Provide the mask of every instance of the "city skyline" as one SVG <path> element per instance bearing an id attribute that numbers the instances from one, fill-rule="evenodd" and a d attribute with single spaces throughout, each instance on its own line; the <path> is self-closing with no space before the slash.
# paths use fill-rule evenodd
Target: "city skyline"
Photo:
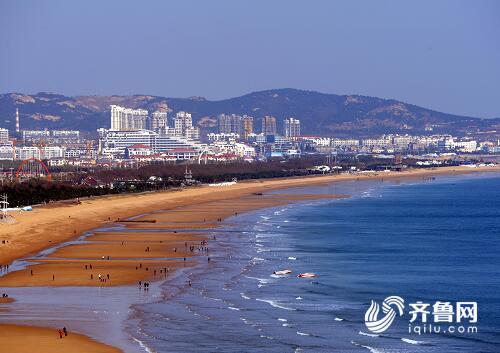
<path id="1" fill-rule="evenodd" d="M 102 94 L 148 94 L 173 97 L 203 96 L 211 100 L 218 100 L 264 89 L 288 87 L 340 94 L 357 94 L 400 100 L 440 111 L 469 116 L 490 117 L 500 116 L 500 101 L 496 84 L 500 77 L 500 51 L 495 43 L 500 24 L 494 14 L 498 12 L 498 3 L 490 1 L 476 3 L 447 1 L 436 3 L 403 4 L 389 1 L 376 2 L 317 2 L 312 6 L 293 1 L 249 4 L 223 1 L 201 2 L 152 2 L 146 7 L 127 2 L 90 2 L 71 4 L 57 1 L 45 2 L 21 1 L 2 4 L 0 40 L 5 54 L 0 58 L 1 92 L 31 93 L 45 91 L 69 95 Z M 129 20 L 134 20 L 134 26 L 122 26 Z M 225 23 L 225 26 L 212 26 L 213 23 Z"/>

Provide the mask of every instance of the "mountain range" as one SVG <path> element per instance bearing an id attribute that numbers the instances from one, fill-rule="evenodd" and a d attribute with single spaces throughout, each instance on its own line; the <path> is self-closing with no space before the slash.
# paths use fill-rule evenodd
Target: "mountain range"
<path id="1" fill-rule="evenodd" d="M 205 132 L 216 131 L 217 115 L 223 113 L 247 114 L 255 118 L 254 129 L 260 132 L 260 121 L 265 114 L 277 117 L 280 129 L 282 120 L 286 117 L 295 117 L 301 120 L 302 135 L 335 136 L 373 136 L 385 133 L 415 134 L 451 133 L 459 136 L 500 129 L 500 118 L 486 119 L 461 116 L 439 112 L 396 100 L 357 95 L 340 95 L 293 89 L 273 89 L 255 92 L 234 98 L 212 101 L 201 97 L 175 98 L 147 95 L 115 96 L 67 96 L 49 93 L 26 94 L 18 93 L 0 94 L 0 126 L 11 130 L 15 129 L 15 110 L 19 108 L 21 125 L 21 129 L 75 129 L 94 132 L 99 127 L 110 128 L 109 105 L 116 104 L 131 108 L 142 108 L 151 111 L 160 110 L 172 112 L 168 116 L 173 116 L 175 112 L 183 110 L 192 113 L 194 122 Z"/>

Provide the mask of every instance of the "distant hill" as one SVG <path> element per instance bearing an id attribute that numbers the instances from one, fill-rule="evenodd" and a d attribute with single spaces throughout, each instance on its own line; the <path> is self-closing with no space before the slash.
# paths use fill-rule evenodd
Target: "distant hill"
<path id="1" fill-rule="evenodd" d="M 296 117 L 302 121 L 302 131 L 304 135 L 341 136 L 370 136 L 388 133 L 426 134 L 446 132 L 461 135 L 471 132 L 500 129 L 500 118 L 492 119 L 483 119 L 446 114 L 399 101 L 356 95 L 339 95 L 292 89 L 275 89 L 250 93 L 239 97 L 216 101 L 210 101 L 201 97 L 181 98 L 171 98 L 145 95 L 123 96 L 82 96 L 70 97 L 56 94 L 42 93 L 31 95 L 16 93 L 0 94 L 0 126 L 13 130 L 15 122 L 15 109 L 19 107 L 21 119 L 21 129 L 74 129 L 93 131 L 100 127 L 109 127 L 109 104 L 117 104 L 132 108 L 142 108 L 150 110 L 169 109 L 173 113 L 184 110 L 192 113 L 195 121 L 206 131 L 216 130 L 216 116 L 221 113 L 247 114 L 256 117 L 255 130 L 260 131 L 260 119 L 265 115 L 277 116 L 280 125 L 284 117 Z"/>

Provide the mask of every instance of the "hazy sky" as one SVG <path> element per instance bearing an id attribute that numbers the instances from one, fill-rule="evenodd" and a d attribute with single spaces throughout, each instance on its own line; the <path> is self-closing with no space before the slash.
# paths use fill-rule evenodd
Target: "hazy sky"
<path id="1" fill-rule="evenodd" d="M 292 87 L 341 94 L 359 94 L 398 99 L 438 110 L 457 114 L 488 117 L 500 115 L 500 1 L 391 1 L 302 1 L 244 0 L 112 1 L 107 0 L 49 1 L 0 0 L 0 92 L 17 92 L 32 93 L 43 91 L 72 95 L 91 94 L 150 94 L 174 97 L 203 96 L 209 99 L 227 98 L 263 89 Z"/>

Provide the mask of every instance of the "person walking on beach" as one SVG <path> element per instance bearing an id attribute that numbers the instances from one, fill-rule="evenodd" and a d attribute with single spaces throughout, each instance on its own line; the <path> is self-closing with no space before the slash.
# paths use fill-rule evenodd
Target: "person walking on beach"
<path id="1" fill-rule="evenodd" d="M 63 327 L 63 330 L 64 336 L 68 336 L 68 333 L 66 327 Z"/>
<path id="2" fill-rule="evenodd" d="M 64 338 L 63 337 L 63 333 L 62 330 L 59 329 L 58 331 L 60 339 Z"/>

